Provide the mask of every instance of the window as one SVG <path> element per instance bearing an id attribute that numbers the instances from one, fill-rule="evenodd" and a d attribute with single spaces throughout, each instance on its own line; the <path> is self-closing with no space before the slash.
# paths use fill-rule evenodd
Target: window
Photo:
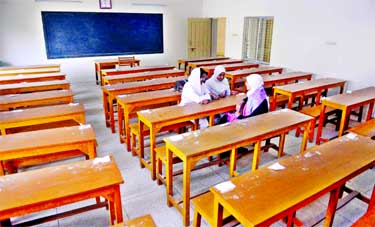
<path id="1" fill-rule="evenodd" d="M 254 62 L 266 63 L 270 63 L 270 58 L 272 41 L 273 21 L 273 17 L 245 17 L 244 22 L 244 29 L 243 42 L 242 55 L 243 59 L 248 60 Z"/>

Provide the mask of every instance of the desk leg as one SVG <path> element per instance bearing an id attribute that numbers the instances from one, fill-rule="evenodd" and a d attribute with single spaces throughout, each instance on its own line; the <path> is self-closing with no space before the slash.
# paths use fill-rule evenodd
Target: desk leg
<path id="1" fill-rule="evenodd" d="M 0 176 L 4 176 L 5 174 L 4 165 L 2 161 L 0 161 Z"/>
<path id="2" fill-rule="evenodd" d="M 127 109 L 127 110 L 124 111 L 124 127 L 125 135 L 124 135 L 126 139 L 126 146 L 128 151 L 129 151 L 133 148 L 131 148 L 131 144 L 130 139 L 131 141 L 130 135 L 131 137 L 130 132 L 131 134 L 130 129 L 130 122 L 129 124 L 130 120 L 129 121 L 130 117 L 130 115 L 129 117 L 131 111 Z"/>
<path id="3" fill-rule="evenodd" d="M 289 98 L 288 104 L 288 108 L 291 109 L 292 109 L 293 101 L 294 101 L 294 97 L 292 94 Z M 276 105 L 276 103 L 273 104 Z"/>
<path id="4" fill-rule="evenodd" d="M 100 66 L 99 68 L 97 64 L 95 64 L 95 72 L 96 84 L 99 85 L 98 74 L 100 71 Z"/>
<path id="5" fill-rule="evenodd" d="M 319 124 L 317 133 L 316 144 L 319 145 L 321 141 L 322 132 L 325 118 L 325 113 L 326 105 L 322 104 L 321 109 L 319 120 Z M 314 127 L 313 125 L 312 127 Z"/>
<path id="6" fill-rule="evenodd" d="M 301 152 L 305 151 L 307 146 L 307 143 L 309 138 L 309 134 L 312 133 L 309 131 L 313 129 L 311 128 L 315 126 L 312 125 L 312 121 L 309 121 L 308 123 L 304 125 L 304 132 L 301 145 Z"/>
<path id="7" fill-rule="evenodd" d="M 272 100 L 271 111 L 272 111 L 276 110 L 277 94 L 276 92 L 273 92 Z"/>
<path id="8" fill-rule="evenodd" d="M 109 115 L 108 112 L 108 107 L 109 105 L 108 100 L 108 96 L 103 90 L 103 107 L 105 118 L 106 127 L 109 127 L 108 116 Z"/>
<path id="9" fill-rule="evenodd" d="M 325 227 L 329 227 L 332 226 L 333 221 L 336 210 L 337 205 L 339 197 L 341 187 L 339 187 L 330 192 L 330 197 L 329 202 L 327 210 L 327 212 L 324 224 Z"/>
<path id="10" fill-rule="evenodd" d="M 172 153 L 169 148 L 167 144 L 166 146 L 166 182 L 167 200 L 167 204 L 169 208 L 170 206 L 171 208 L 172 204 L 169 198 L 173 196 L 173 165 L 172 158 L 173 160 Z"/>
<path id="11" fill-rule="evenodd" d="M 139 159 L 141 168 L 143 168 L 145 167 L 142 161 L 144 158 L 144 123 L 142 121 L 138 120 L 139 134 L 138 143 L 139 155 Z"/>
<path id="12" fill-rule="evenodd" d="M 369 121 L 371 118 L 374 107 L 374 102 L 373 102 L 371 103 L 370 103 L 367 116 L 366 119 L 366 121 Z"/>
<path id="13" fill-rule="evenodd" d="M 120 186 L 118 185 L 115 186 L 114 199 L 114 205 L 115 211 L 116 223 L 120 223 L 123 222 L 122 204 L 121 203 Z"/>
<path id="14" fill-rule="evenodd" d="M 235 80 L 236 79 L 232 78 L 230 83 L 232 84 L 230 84 L 231 88 L 230 88 L 232 92 L 235 88 Z"/>
<path id="15" fill-rule="evenodd" d="M 375 185 L 374 183 L 373 189 L 370 200 L 367 211 L 369 211 L 373 206 L 374 208 L 375 202 Z"/>
<path id="16" fill-rule="evenodd" d="M 234 147 L 231 151 L 230 158 L 230 162 L 229 173 L 230 177 L 234 177 L 235 175 L 236 167 L 237 153 L 237 149 L 235 148 Z"/>
<path id="17" fill-rule="evenodd" d="M 89 159 L 93 159 L 97 157 L 96 148 L 96 141 L 91 141 L 93 142 L 89 142 L 87 145 L 87 154 L 89 158 Z"/>
<path id="18" fill-rule="evenodd" d="M 261 141 L 257 141 L 254 146 L 253 162 L 252 165 L 252 171 L 256 170 L 258 168 L 260 156 L 261 150 Z"/>
<path id="19" fill-rule="evenodd" d="M 345 107 L 342 111 L 341 122 L 340 121 L 340 126 L 338 134 L 339 137 L 342 136 L 345 129 L 345 127 L 349 119 L 348 120 L 349 114 L 347 114 L 351 112 L 346 108 Z"/>
<path id="20" fill-rule="evenodd" d="M 113 134 L 114 132 L 115 134 L 115 127 L 114 112 L 114 108 L 113 104 L 114 98 L 113 100 L 110 96 L 109 99 L 109 116 L 110 126 Z"/>
<path id="21" fill-rule="evenodd" d="M 122 106 L 118 102 L 117 104 L 117 109 L 118 121 L 118 125 L 119 135 L 120 143 L 124 143 L 124 139 L 123 139 L 125 136 L 123 120 L 124 122 L 124 110 Z M 129 151 L 131 150 L 127 149 L 128 152 L 131 152 Z M 130 134 L 126 134 L 127 137 Z"/>
<path id="22" fill-rule="evenodd" d="M 151 176 L 152 180 L 155 180 L 156 178 L 156 155 L 155 150 L 156 138 L 156 134 L 158 130 L 152 125 L 151 124 L 150 131 L 149 139 L 150 141 L 150 151 L 151 169 Z"/>
<path id="23" fill-rule="evenodd" d="M 282 157 L 284 154 L 283 150 L 284 148 L 286 134 L 284 133 L 280 135 L 279 147 L 278 154 L 278 158 Z"/>
<path id="24" fill-rule="evenodd" d="M 183 198 L 182 196 L 183 204 L 182 210 L 183 222 L 184 226 L 189 226 L 190 222 L 190 176 L 191 169 L 193 165 L 192 164 L 189 159 L 188 159 L 183 162 Z"/>
<path id="25" fill-rule="evenodd" d="M 212 227 L 222 227 L 223 225 L 223 209 L 222 205 L 218 202 L 217 198 L 214 195 L 214 208 L 213 213 L 214 211 L 213 223 Z"/>
<path id="26" fill-rule="evenodd" d="M 209 125 L 210 127 L 214 126 L 215 115 L 210 115 L 209 118 Z"/>

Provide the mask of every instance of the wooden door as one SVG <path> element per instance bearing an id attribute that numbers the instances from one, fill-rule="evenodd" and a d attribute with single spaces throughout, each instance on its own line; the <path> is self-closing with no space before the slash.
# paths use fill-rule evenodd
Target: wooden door
<path id="1" fill-rule="evenodd" d="M 188 54 L 188 58 L 210 57 L 211 55 L 211 47 L 212 19 L 210 18 L 189 18 L 188 21 L 188 46 L 187 44 L 188 50 L 187 49 Z"/>

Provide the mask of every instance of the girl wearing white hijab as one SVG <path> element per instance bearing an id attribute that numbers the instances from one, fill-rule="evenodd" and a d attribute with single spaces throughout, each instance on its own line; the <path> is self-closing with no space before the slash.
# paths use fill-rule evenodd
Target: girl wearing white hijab
<path id="1" fill-rule="evenodd" d="M 209 91 L 210 91 L 214 98 L 223 98 L 227 96 L 231 95 L 229 84 L 227 78 L 225 78 L 225 68 L 220 65 L 215 67 L 213 76 L 209 79 L 207 80 L 206 85 Z"/>
<path id="2" fill-rule="evenodd" d="M 179 105 L 183 106 L 189 103 L 193 103 L 206 104 L 210 102 L 211 98 L 209 91 L 205 85 L 205 81 L 207 77 L 207 73 L 203 70 L 200 68 L 195 68 L 191 73 L 188 79 L 188 82 L 186 82 L 183 88 L 181 96 L 181 101 Z M 199 120 L 199 124 L 200 128 L 207 128 L 209 124 L 206 118 L 202 118 L 200 119 Z"/>
<path id="3" fill-rule="evenodd" d="M 246 86 L 248 90 L 246 94 L 246 97 L 241 104 L 237 106 L 237 110 L 235 114 L 228 113 L 227 117 L 227 121 L 231 122 L 237 119 L 241 119 L 257 115 L 268 112 L 268 102 L 266 93 L 264 89 L 264 85 L 262 76 L 258 74 L 253 74 L 246 77 Z"/>

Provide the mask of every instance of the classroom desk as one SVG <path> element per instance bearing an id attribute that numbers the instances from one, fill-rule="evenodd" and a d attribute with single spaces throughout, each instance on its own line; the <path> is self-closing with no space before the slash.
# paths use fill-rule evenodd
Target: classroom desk
<path id="1" fill-rule="evenodd" d="M 358 134 L 362 136 L 366 136 L 372 138 L 374 138 L 375 136 L 375 118 L 374 118 L 351 128 L 347 131 L 352 132 Z"/>
<path id="2" fill-rule="evenodd" d="M 105 117 L 106 127 L 111 127 L 112 133 L 115 133 L 115 127 L 114 108 L 113 104 L 116 103 L 116 96 L 124 94 L 136 93 L 138 92 L 167 89 L 174 87 L 177 81 L 187 79 L 184 75 L 180 77 L 161 78 L 157 79 L 136 82 L 132 82 L 121 84 L 107 85 L 102 87 L 103 99 L 103 108 Z"/>
<path id="3" fill-rule="evenodd" d="M 230 71 L 246 69 L 251 68 L 258 68 L 259 66 L 259 64 L 255 63 L 238 63 L 234 64 L 226 64 L 222 65 L 225 69 L 226 71 Z M 213 65 L 209 66 L 200 67 L 203 69 L 207 72 L 209 77 L 214 74 L 214 69 L 218 66 L 216 65 Z"/>
<path id="4" fill-rule="evenodd" d="M 57 68 L 40 68 L 24 69 L 20 69 L 4 70 L 0 71 L 0 76 L 14 76 L 22 74 L 23 75 L 35 74 L 46 73 L 55 73 L 60 72 L 60 68 L 59 67 Z"/>
<path id="5" fill-rule="evenodd" d="M 124 66 L 119 67 L 119 69 L 113 69 L 101 70 L 101 85 L 104 85 L 103 81 L 103 77 L 107 76 L 111 76 L 123 74 L 136 73 L 152 71 L 167 70 L 174 69 L 175 67 L 176 66 L 166 65 L 153 65 L 149 66 L 141 66 L 129 68 Z"/>
<path id="6" fill-rule="evenodd" d="M 297 154 L 279 161 L 278 162 L 286 168 L 282 170 L 271 170 L 266 167 L 257 170 L 234 178 L 227 182 L 225 186 L 235 186 L 223 193 L 224 185 L 211 187 L 210 191 L 214 194 L 214 219 L 217 223 L 212 226 L 221 226 L 223 209 L 227 211 L 232 215 L 245 227 L 256 226 L 268 226 L 277 221 L 287 216 L 289 222 L 287 225 L 292 226 L 294 217 L 296 211 L 327 193 L 330 193 L 330 199 L 328 205 L 324 226 L 331 226 L 332 224 L 341 188 L 349 180 L 375 165 L 375 142 L 367 138 L 359 136 L 353 139 L 347 136 L 344 136 L 319 146 L 308 149 L 303 155 Z"/>
<path id="7" fill-rule="evenodd" d="M 65 80 L 56 80 L 54 81 L 50 81 L 36 82 L 28 83 L 26 82 L 14 84 L 8 84 L 0 85 L 0 95 L 14 94 L 25 93 L 41 91 L 55 90 L 66 89 L 64 90 L 70 89 L 70 85 L 69 81 Z"/>
<path id="8" fill-rule="evenodd" d="M 49 216 L 47 220 L 28 221 L 23 223 L 17 223 L 21 226 L 30 226 L 33 222 L 39 224 L 48 221 L 89 210 L 107 206 L 110 212 L 109 216 L 110 224 L 119 223 L 123 221 L 122 207 L 121 203 L 120 184 L 124 183 L 123 179 L 117 165 L 113 158 L 108 156 L 103 158 L 98 158 L 61 165 L 48 167 L 0 177 L 1 183 L 0 199 L 1 203 L 0 210 L 0 220 L 5 220 L 10 218 L 66 205 L 85 200 L 103 197 L 106 201 L 83 207 Z"/>
<path id="9" fill-rule="evenodd" d="M 30 83 L 31 82 L 35 82 L 59 80 L 65 80 L 65 74 L 60 72 L 56 73 L 46 73 L 27 75 L 7 76 L 1 76 L 0 79 L 0 85 L 5 84 L 12 84 L 26 82 Z"/>
<path id="10" fill-rule="evenodd" d="M 180 69 L 181 64 L 184 64 L 184 71 L 188 70 L 187 69 L 187 67 L 188 63 L 193 62 L 198 62 L 214 60 L 225 60 L 230 58 L 228 57 L 207 57 L 203 58 L 199 58 L 183 59 L 179 59 L 178 62 L 178 69 Z"/>
<path id="11" fill-rule="evenodd" d="M 241 70 L 232 71 L 228 72 L 225 73 L 226 78 L 230 79 L 230 89 L 233 90 L 235 89 L 235 85 L 237 80 L 247 76 L 251 74 L 268 74 L 277 73 L 281 74 L 283 70 L 283 68 L 279 67 L 260 67 L 258 68 L 253 68 Z"/>
<path id="12" fill-rule="evenodd" d="M 6 161 L 29 158 L 38 159 L 38 156 L 43 156 L 47 155 L 54 156 L 58 156 L 64 152 L 71 152 L 74 157 L 77 153 L 82 155 L 82 153 L 90 159 L 96 158 L 96 140 L 94 130 L 90 125 L 81 125 L 79 126 L 65 127 L 33 131 L 0 136 L 0 175 L 4 175 L 4 168 L 1 164 Z"/>
<path id="13" fill-rule="evenodd" d="M 319 79 L 307 81 L 297 83 L 284 85 L 282 86 L 277 86 L 273 87 L 273 104 L 271 107 L 271 111 L 276 109 L 276 102 L 277 95 L 284 95 L 289 97 L 288 108 L 291 109 L 294 101 L 296 97 L 301 96 L 300 103 L 305 99 L 302 97 L 310 93 L 317 92 L 316 99 L 316 103 L 320 103 L 320 98 L 323 91 L 331 88 L 340 87 L 340 93 L 342 93 L 344 89 L 345 81 L 340 79 L 330 78 L 323 78 Z"/>
<path id="14" fill-rule="evenodd" d="M 57 104 L 66 103 L 64 104 L 72 103 L 74 94 L 71 90 L 53 90 L 51 91 L 35 92 L 22 94 L 18 94 L 4 95 L 0 96 L 0 111 L 7 111 L 21 107 L 29 107 L 47 105 Z"/>
<path id="15" fill-rule="evenodd" d="M 341 94 L 333 96 L 328 97 L 322 100 L 321 112 L 320 117 L 316 143 L 320 144 L 321 141 L 325 141 L 326 139 L 321 138 L 322 134 L 323 126 L 324 124 L 325 112 L 324 112 L 327 107 L 331 107 L 342 111 L 341 118 L 340 126 L 338 136 L 342 136 L 344 131 L 347 127 L 350 115 L 351 110 L 364 106 L 369 105 L 366 121 L 370 120 L 374 106 L 375 100 L 375 87 L 369 87 L 354 91 L 350 94 Z"/>
<path id="16" fill-rule="evenodd" d="M 238 94 L 240 95 L 231 96 L 217 100 L 205 105 L 193 103 L 188 104 L 184 106 L 180 106 L 176 105 L 172 106 L 158 108 L 150 110 L 144 110 L 137 112 L 138 118 L 140 138 L 138 140 L 140 153 L 139 155 L 141 166 L 145 166 L 151 170 L 151 176 L 152 180 L 156 180 L 156 157 L 155 153 L 156 135 L 163 127 L 174 125 L 180 123 L 205 117 L 210 117 L 209 124 L 212 126 L 214 122 L 214 116 L 217 114 L 232 111 L 236 109 L 236 104 L 241 103 L 246 94 Z M 144 158 L 144 126 L 147 126 L 149 130 L 150 152 L 151 163 L 149 164 Z"/>
<path id="17" fill-rule="evenodd" d="M 117 96 L 118 123 L 119 127 L 120 141 L 125 142 L 127 147 L 127 151 L 131 151 L 130 136 L 130 120 L 131 114 L 133 114 L 137 111 L 142 110 L 148 107 L 163 104 L 173 103 L 175 104 L 180 101 L 181 97 L 181 93 L 176 91 L 172 88 L 173 89 L 163 90 L 151 91 L 126 95 L 121 95 Z"/>
<path id="18" fill-rule="evenodd" d="M 353 224 L 351 227 L 373 227 L 375 222 L 375 207 L 372 207 L 358 220 L 354 223 Z"/>
<path id="19" fill-rule="evenodd" d="M 0 67 L 0 71 L 15 70 L 24 70 L 33 69 L 50 68 L 56 68 L 60 70 L 60 64 L 41 64 L 39 65 L 34 65 L 16 66 L 4 66 Z"/>
<path id="20" fill-rule="evenodd" d="M 283 156 L 283 148 L 286 133 L 299 127 L 303 127 L 307 130 L 310 128 L 312 117 L 300 113 L 289 109 L 285 109 L 274 112 L 271 112 L 245 119 L 240 120 L 227 124 L 214 126 L 203 130 L 199 130 L 165 138 L 167 157 L 167 164 L 166 168 L 167 178 L 167 200 L 168 206 L 175 206 L 180 213 L 182 213 L 184 226 L 188 226 L 190 221 L 189 213 L 190 209 L 190 173 L 199 160 L 231 150 L 232 151 L 230 163 L 230 176 L 234 176 L 236 157 L 235 150 L 239 147 L 255 143 L 253 161 L 251 170 L 255 171 L 258 167 L 261 151 L 261 142 L 270 138 L 281 135 L 278 157 Z M 173 198 L 173 168 L 172 157 L 176 156 L 183 161 L 183 185 L 182 208 L 177 200 Z M 302 152 L 306 149 L 308 133 L 305 131 L 300 150 Z"/>
<path id="21" fill-rule="evenodd" d="M 76 122 L 84 124 L 85 122 L 85 110 L 83 105 L 78 103 L 72 103 L 68 104 L 58 105 L 53 106 L 39 107 L 27 109 L 21 109 L 10 111 L 0 112 L 0 129 L 1 135 L 5 135 L 7 129 L 25 126 L 41 124 L 67 120 L 75 120 Z"/>
<path id="22" fill-rule="evenodd" d="M 132 82 L 146 80 L 160 78 L 183 76 L 184 76 L 185 72 L 181 70 L 173 69 L 169 70 L 163 70 L 144 72 L 127 74 L 121 75 L 122 74 L 111 76 L 103 77 L 103 81 L 105 85 L 109 85 L 119 83 Z"/>
<path id="23" fill-rule="evenodd" d="M 208 61 L 196 62 L 192 62 L 188 63 L 188 66 L 187 68 L 189 75 L 192 70 L 193 69 L 197 67 L 210 66 L 215 65 L 232 64 L 241 63 L 244 61 L 241 59 L 227 59 L 223 60 L 216 60 Z"/>
<path id="24" fill-rule="evenodd" d="M 99 60 L 94 60 L 95 66 L 95 70 L 96 84 L 100 85 L 99 84 L 99 78 L 102 79 L 102 75 L 101 70 L 106 69 L 112 69 L 116 67 L 117 64 L 118 66 L 118 59 L 97 59 Z M 132 68 L 134 65 L 140 65 L 140 60 L 138 59 L 135 59 L 129 63 Z"/>

